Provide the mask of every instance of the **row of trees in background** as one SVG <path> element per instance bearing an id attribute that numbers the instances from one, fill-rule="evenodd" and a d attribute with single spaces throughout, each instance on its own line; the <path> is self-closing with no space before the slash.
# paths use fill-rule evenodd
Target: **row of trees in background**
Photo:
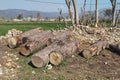
<path id="1" fill-rule="evenodd" d="M 66 2 L 66 4 L 68 8 L 69 13 L 72 23 L 73 27 L 75 24 L 76 26 L 79 25 L 79 18 L 77 4 L 76 0 L 65 0 Z M 120 12 L 120 9 L 117 13 L 116 7 L 117 9 L 117 0 L 110 0 L 112 7 L 112 9 L 106 9 L 104 12 L 105 15 L 109 17 L 111 16 L 112 18 L 111 22 L 111 26 L 115 27 L 118 21 L 119 16 Z M 97 11 L 99 11 L 98 8 L 99 4 L 98 6 L 98 0 L 95 0 L 95 27 L 98 27 L 99 18 L 98 17 L 99 12 Z M 87 0 L 84 0 L 84 4 L 81 11 L 82 11 L 82 18 L 81 18 L 84 23 L 85 20 L 85 16 L 86 8 L 86 4 Z M 91 16 L 90 17 L 91 19 Z"/>

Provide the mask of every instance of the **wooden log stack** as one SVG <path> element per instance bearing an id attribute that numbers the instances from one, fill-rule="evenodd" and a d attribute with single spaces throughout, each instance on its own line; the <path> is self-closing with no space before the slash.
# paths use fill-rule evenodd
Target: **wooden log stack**
<path id="1" fill-rule="evenodd" d="M 36 36 L 29 37 L 26 43 L 21 46 L 20 47 L 20 53 L 23 55 L 27 56 L 34 52 L 38 51 L 39 49 L 40 48 L 46 46 L 49 39 L 50 38 L 54 37 L 53 36 L 52 32 L 50 31 L 44 31 L 40 33 L 35 35 Z"/>
<path id="2" fill-rule="evenodd" d="M 12 30 L 12 36 L 7 39 L 7 44 L 9 47 L 10 48 L 15 48 L 26 42 L 28 38 L 29 37 L 33 36 L 43 31 L 41 28 L 37 28 L 33 29 L 29 31 L 24 32 L 23 34 L 15 35 L 16 31 L 14 29 L 14 33 Z M 9 33 L 11 33 L 10 30 Z"/>
<path id="3" fill-rule="evenodd" d="M 33 53 L 36 53 L 31 57 L 31 61 L 34 66 L 39 68 L 47 65 L 49 62 L 54 65 L 58 65 L 62 63 L 62 61 L 63 61 L 69 57 L 74 54 L 77 54 L 82 53 L 83 57 L 87 58 L 88 59 L 92 57 L 92 56 L 99 55 L 101 51 L 107 47 L 108 46 L 108 42 L 105 40 L 100 40 L 95 43 L 91 45 L 86 47 L 86 41 L 80 40 L 78 38 L 73 37 L 73 35 L 73 33 L 69 30 L 64 31 L 56 32 L 55 33 L 49 30 L 44 31 L 40 28 L 36 28 L 29 31 L 25 32 L 22 34 L 18 36 L 12 36 L 12 37 L 8 39 L 8 46 L 11 48 L 19 47 L 19 51 L 22 55 L 27 56 Z M 73 40 L 72 37 L 74 38 Z M 118 48 L 119 49 L 120 51 L 120 48 Z M 84 43 L 85 45 L 83 45 Z"/>

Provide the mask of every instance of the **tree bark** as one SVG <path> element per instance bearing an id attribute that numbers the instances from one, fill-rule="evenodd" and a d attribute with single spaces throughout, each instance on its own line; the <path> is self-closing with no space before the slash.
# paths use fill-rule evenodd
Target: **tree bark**
<path id="1" fill-rule="evenodd" d="M 115 20 L 116 22 L 116 12 L 117 0 L 110 0 L 112 5 L 112 27 L 115 27 L 115 22 L 116 24 Z"/>
<path id="2" fill-rule="evenodd" d="M 20 47 L 20 53 L 23 55 L 27 56 L 36 51 L 40 49 L 39 48 L 46 46 L 48 44 L 48 40 L 53 37 L 53 35 L 51 31 L 44 31 L 40 33 L 34 36 L 34 34 L 31 38 L 30 36 L 29 38 L 25 44 L 21 46 Z"/>
<path id="3" fill-rule="evenodd" d="M 63 41 L 66 39 L 70 39 L 70 38 L 72 34 L 70 31 L 63 31 L 65 32 L 61 31 L 63 32 L 58 32 L 54 34 L 53 32 L 54 36 L 54 37 L 49 39 L 48 43 L 50 44 L 54 42 Z"/>
<path id="4" fill-rule="evenodd" d="M 58 65 L 62 63 L 62 61 L 66 59 L 72 55 L 75 54 L 81 54 L 82 51 L 88 46 L 88 42 L 84 41 L 80 42 L 79 40 L 75 40 L 73 41 L 65 42 L 64 46 L 60 47 L 59 49 L 55 49 L 55 50 L 51 52 L 49 58 L 50 56 L 50 63 L 54 65 Z"/>
<path id="5" fill-rule="evenodd" d="M 49 62 L 49 54 L 53 51 L 57 49 L 60 49 L 61 46 L 64 46 L 64 43 L 62 42 L 56 42 L 52 44 L 38 52 L 34 55 L 32 56 L 31 61 L 34 66 L 39 68 L 40 67 L 46 66 Z"/>
<path id="6" fill-rule="evenodd" d="M 71 0 L 65 0 L 68 8 L 69 13 L 72 23 L 73 27 L 75 23 L 74 22 L 74 13 L 72 7 Z"/>
<path id="7" fill-rule="evenodd" d="M 22 54 L 26 56 L 27 56 L 36 51 L 41 47 L 44 47 L 45 45 L 49 45 L 55 42 L 63 41 L 69 39 L 71 35 L 71 32 L 69 31 L 60 32 L 56 32 L 55 34 L 49 31 L 44 31 L 40 33 L 37 37 L 35 36 L 34 36 L 30 38 L 29 39 L 26 44 L 22 45 L 20 48 L 21 55 Z"/>
<path id="8" fill-rule="evenodd" d="M 95 27 L 98 27 L 98 0 L 96 0 L 96 6 L 95 17 L 96 24 Z"/>
<path id="9" fill-rule="evenodd" d="M 56 49 L 51 52 L 50 53 L 50 63 L 52 63 L 54 65 L 58 65 L 64 60 L 68 57 L 72 55 L 73 54 L 78 53 L 78 45 L 77 47 L 78 41 L 71 41 L 73 42 L 68 42 L 63 45 L 65 46 L 63 46 L 58 49 Z"/>
<path id="10" fill-rule="evenodd" d="M 119 9 L 117 16 L 116 17 L 115 26 L 117 26 L 119 18 L 120 12 L 120 11 Z"/>
<path id="11" fill-rule="evenodd" d="M 65 59 L 73 54 L 78 53 L 80 52 L 78 51 L 80 51 L 78 47 L 78 42 L 80 41 L 70 41 L 64 40 L 66 41 L 61 41 L 53 43 L 47 47 L 42 50 L 38 52 L 33 56 L 32 56 L 31 60 L 32 64 L 36 67 L 41 67 L 45 66 L 50 62 L 54 65 L 58 65 Z"/>
<path id="12" fill-rule="evenodd" d="M 11 37 L 7 39 L 7 45 L 11 48 L 15 48 L 26 42 L 28 37 L 33 37 L 31 36 L 36 35 L 41 32 L 42 32 L 42 29 L 40 28 L 36 28 L 31 30 L 30 30 L 23 33 L 22 35 L 16 36 Z"/>
<path id="13" fill-rule="evenodd" d="M 107 41 L 105 41 L 99 40 L 99 41 L 95 43 L 83 50 L 82 54 L 83 56 L 84 57 L 88 59 L 92 57 L 92 56 L 99 55 L 100 54 L 100 50 L 101 51 L 107 47 L 108 45 Z"/>
<path id="14" fill-rule="evenodd" d="M 84 0 L 84 3 L 82 11 L 82 19 L 83 21 L 82 22 L 83 24 L 87 22 L 85 22 L 85 18 L 86 6 L 86 0 Z"/>
<path id="15" fill-rule="evenodd" d="M 75 17 L 74 15 L 75 19 L 74 21 L 76 22 L 74 22 L 76 26 L 79 25 L 79 18 L 77 5 L 76 0 L 72 0 L 73 5 L 74 9 L 74 13 Z"/>

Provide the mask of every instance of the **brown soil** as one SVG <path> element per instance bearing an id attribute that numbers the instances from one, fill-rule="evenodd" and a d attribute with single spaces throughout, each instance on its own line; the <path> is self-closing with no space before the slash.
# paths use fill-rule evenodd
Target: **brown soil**
<path id="1" fill-rule="evenodd" d="M 0 74 L 0 80 L 120 80 L 120 54 L 118 53 L 112 52 L 109 50 L 103 50 L 99 56 L 95 56 L 88 60 L 84 58 L 80 55 L 71 55 L 73 56 L 69 58 L 60 65 L 58 66 L 52 66 L 54 67 L 50 70 L 46 70 L 48 69 L 46 67 L 38 69 L 37 69 L 33 67 L 29 64 L 30 58 L 26 57 L 28 58 L 22 56 L 18 54 L 18 49 L 10 49 L 7 47 L 2 45 L 1 47 L 0 45 L 0 57 L 1 55 L 0 62 L 0 72 L 2 69 L 2 74 Z M 18 57 L 20 58 L 18 61 Z"/>

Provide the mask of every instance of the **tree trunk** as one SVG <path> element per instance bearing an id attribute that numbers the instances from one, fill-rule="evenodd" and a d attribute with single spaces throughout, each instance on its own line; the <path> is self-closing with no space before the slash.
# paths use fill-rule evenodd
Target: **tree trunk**
<path id="1" fill-rule="evenodd" d="M 84 0 L 83 10 L 81 11 L 83 11 L 82 14 L 82 21 L 83 19 L 82 23 L 84 24 L 85 23 L 86 24 L 85 18 L 86 6 L 86 0 Z"/>
<path id="2" fill-rule="evenodd" d="M 69 38 L 71 34 L 71 32 L 69 31 L 60 32 L 56 32 L 55 34 L 49 31 L 44 31 L 41 33 L 36 37 L 35 36 L 31 38 L 29 38 L 28 42 L 20 47 L 20 50 L 21 54 L 26 55 L 27 56 L 36 51 L 41 47 L 44 47 L 45 45 L 49 45 L 55 42 L 61 41 L 65 41 L 64 40 Z"/>
<path id="3" fill-rule="evenodd" d="M 100 54 L 100 50 L 101 51 L 107 47 L 108 45 L 107 41 L 103 41 L 101 40 L 97 42 L 88 47 L 89 48 L 84 49 L 82 53 L 83 57 L 87 58 L 88 59 L 93 56 L 95 55 L 99 55 Z"/>
<path id="4" fill-rule="evenodd" d="M 58 49 L 56 49 L 51 52 L 50 53 L 50 63 L 52 63 L 54 65 L 58 65 L 64 60 L 68 57 L 72 55 L 73 54 L 78 53 L 78 45 L 77 47 L 78 41 L 71 41 L 73 42 L 68 42 L 63 45 L 65 46 L 62 46 Z"/>
<path id="5" fill-rule="evenodd" d="M 112 5 L 112 27 L 115 27 L 115 22 L 116 24 L 115 20 L 116 22 L 116 12 L 117 0 L 110 0 Z"/>
<path id="6" fill-rule="evenodd" d="M 34 36 L 37 36 L 42 33 L 40 32 L 43 32 L 43 29 L 39 27 L 39 28 L 32 29 L 23 33 L 22 36 L 22 42 L 23 44 L 27 42 L 28 39 Z"/>
<path id="7" fill-rule="evenodd" d="M 120 12 L 120 10 L 119 10 L 116 18 L 115 25 L 116 26 L 117 26 L 119 18 Z"/>
<path id="8" fill-rule="evenodd" d="M 17 36 L 15 36 L 8 38 L 7 43 L 7 45 L 11 48 L 15 48 L 19 46 L 21 44 L 22 44 L 26 42 L 28 37 L 30 37 L 34 35 L 36 35 L 41 32 L 42 32 L 42 29 L 40 28 L 36 28 L 25 32 L 21 35 Z"/>
<path id="9" fill-rule="evenodd" d="M 61 46 L 64 46 L 64 43 L 60 41 L 58 42 L 56 42 L 52 44 L 38 52 L 36 54 L 32 56 L 31 60 L 32 64 L 36 67 L 41 67 L 46 66 L 49 62 L 49 54 L 53 51 L 57 49 L 60 49 Z"/>
<path id="10" fill-rule="evenodd" d="M 44 31 L 40 33 L 34 36 L 34 35 L 28 39 L 26 43 L 24 45 L 20 46 L 20 53 L 26 56 L 27 56 L 36 51 L 40 49 L 38 48 L 40 48 L 47 45 L 48 44 L 48 40 L 53 37 L 53 35 L 51 31 Z"/>
<path id="11" fill-rule="evenodd" d="M 95 27 L 98 27 L 98 0 L 96 0 L 96 6 L 95 17 L 96 24 Z"/>
<path id="12" fill-rule="evenodd" d="M 72 0 L 74 9 L 75 20 L 73 21 L 75 21 L 75 25 L 79 25 L 79 18 L 77 5 L 76 0 Z"/>
<path id="13" fill-rule="evenodd" d="M 71 0 L 65 0 L 68 8 L 69 13 L 72 23 L 73 27 L 75 23 L 74 22 L 74 14 L 71 3 Z"/>
<path id="14" fill-rule="evenodd" d="M 49 62 L 49 60 L 52 64 L 57 65 L 58 65 L 65 59 L 69 56 L 71 56 L 73 54 L 78 53 L 79 49 L 78 46 L 78 42 L 80 41 L 70 41 L 64 40 L 66 41 L 61 41 L 53 43 L 47 47 L 42 50 L 38 52 L 33 56 L 32 56 L 31 60 L 32 64 L 36 67 L 42 67 L 48 64 Z"/>
<path id="15" fill-rule="evenodd" d="M 72 35 L 73 34 L 69 31 L 63 31 L 65 32 L 61 31 L 63 32 L 58 32 L 54 34 L 53 32 L 54 36 L 54 37 L 49 39 L 48 43 L 50 44 L 54 42 L 63 41 L 67 39 L 69 40 Z"/>

